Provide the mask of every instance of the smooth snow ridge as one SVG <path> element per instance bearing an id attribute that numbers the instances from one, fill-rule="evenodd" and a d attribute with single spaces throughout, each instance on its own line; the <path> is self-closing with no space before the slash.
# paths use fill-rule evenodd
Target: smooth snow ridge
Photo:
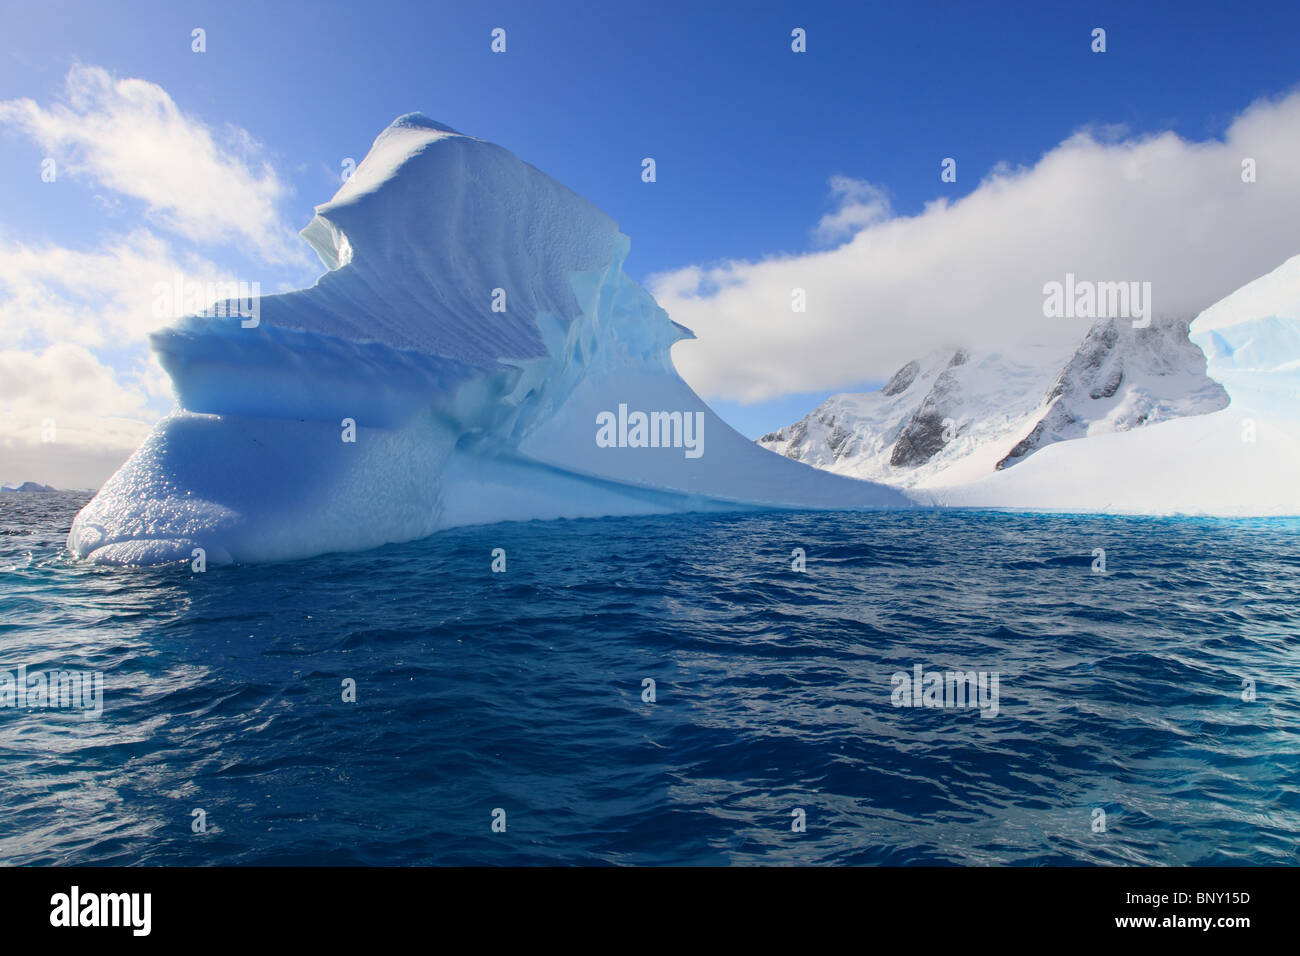
<path id="1" fill-rule="evenodd" d="M 621 271 L 630 243 L 602 211 L 502 148 L 411 113 L 386 128 L 352 176 L 303 231 L 329 271 L 310 289 L 259 299 L 259 325 L 246 329 L 237 315 L 196 315 L 152 336 L 152 345 L 172 380 L 179 404 L 76 518 L 68 545 L 78 555 L 102 562 L 145 563 L 187 559 L 200 547 L 210 562 L 279 560 L 419 538 L 445 527 L 467 523 L 746 507 L 904 507 L 910 502 L 891 488 L 826 474 L 768 453 L 725 426 L 674 372 L 669 346 L 692 333 L 671 321 L 651 296 Z M 598 414 L 629 411 L 703 417 L 702 454 L 690 458 L 664 434 L 666 447 L 644 447 L 635 430 L 611 448 L 596 444 Z M 355 441 L 345 441 L 344 419 L 355 422 Z"/>

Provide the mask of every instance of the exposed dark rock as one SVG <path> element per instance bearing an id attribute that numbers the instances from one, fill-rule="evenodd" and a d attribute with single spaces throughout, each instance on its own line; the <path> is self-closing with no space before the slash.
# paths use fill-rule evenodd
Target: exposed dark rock
<path id="1" fill-rule="evenodd" d="M 881 390 L 884 395 L 891 396 L 901 393 L 911 386 L 919 373 L 921 367 L 919 361 L 913 360 L 897 370 Z"/>
<path id="2" fill-rule="evenodd" d="M 1085 436 L 1090 423 L 1106 416 L 1127 380 L 1134 374 L 1137 391 L 1130 399 L 1130 409 L 1112 422 L 1116 430 L 1126 430 L 1190 413 L 1202 413 L 1226 407 L 1229 398 L 1221 385 L 1205 376 L 1206 360 L 1201 350 L 1188 339 L 1188 321 L 1166 320 L 1142 329 L 1133 329 L 1127 319 L 1107 318 L 1095 323 L 1044 399 L 1050 406 L 1028 433 L 995 466 L 999 471 L 1016 463 L 1048 444 Z M 1204 380 L 1194 393 L 1174 398 L 1151 384 L 1171 375 L 1200 377 Z"/>
<path id="3" fill-rule="evenodd" d="M 894 467 L 913 467 L 928 462 L 946 446 L 944 420 L 957 418 L 960 411 L 960 384 L 950 370 L 965 363 L 970 356 L 963 348 L 955 352 L 946 369 L 938 377 L 926 397 L 901 432 L 890 455 L 890 465 Z"/>

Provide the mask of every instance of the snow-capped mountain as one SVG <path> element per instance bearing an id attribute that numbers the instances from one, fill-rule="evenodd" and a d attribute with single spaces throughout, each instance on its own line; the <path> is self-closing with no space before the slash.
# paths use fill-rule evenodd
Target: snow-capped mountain
<path id="1" fill-rule="evenodd" d="M 1167 321 L 1136 330 L 1128 320 L 1106 319 L 1096 323 L 1072 355 L 1027 349 L 1014 356 L 965 348 L 945 350 L 905 364 L 879 392 L 833 396 L 799 422 L 759 438 L 759 444 L 786 456 L 835 472 L 907 487 L 928 487 L 969 481 L 1012 466 L 1052 443 L 1138 428 L 1179 417 L 1209 413 L 1226 407 L 1229 398 L 1222 385 L 1207 376 L 1205 355 L 1189 340 L 1187 321 Z"/>
<path id="2" fill-rule="evenodd" d="M 1189 338 L 1188 322 L 1172 321 L 1135 330 L 1128 320 L 1109 319 L 1095 324 L 1064 368 L 1045 399 L 1046 410 L 1027 435 L 1015 444 L 995 466 L 1000 469 L 1013 465 L 1050 443 L 1112 432 L 1120 432 L 1180 417 L 1212 413 L 1228 406 L 1229 397 L 1223 386 L 1206 375 L 1206 356 Z"/>
<path id="3" fill-rule="evenodd" d="M 1097 322 L 1073 354 L 1052 360 L 948 350 L 907 364 L 879 392 L 833 396 L 803 420 L 758 440 L 767 448 L 822 468 L 906 487 L 913 500 L 930 505 L 1066 511 L 1239 516 L 1300 515 L 1300 327 L 1300 255 L 1202 311 L 1190 324 L 1170 320 L 1137 330 L 1121 320 Z"/>
<path id="4" fill-rule="evenodd" d="M 910 487 L 953 469 L 991 471 L 1000 457 L 1030 429 L 1065 355 L 1028 349 L 1018 356 L 947 348 L 907 363 L 877 392 L 834 395 L 802 420 L 759 439 L 761 445 L 787 457 L 841 474 Z"/>
<path id="5" fill-rule="evenodd" d="M 1190 325 L 1190 340 L 1207 356 L 1207 375 L 1226 389 L 1230 404 L 1218 411 L 1169 419 L 1154 425 L 1047 445 L 1017 465 L 965 484 L 940 487 L 913 496 L 932 505 L 971 507 L 1003 507 L 1060 511 L 1233 516 L 1300 516 L 1300 344 L 1300 256 L 1296 256 L 1202 312 Z"/>

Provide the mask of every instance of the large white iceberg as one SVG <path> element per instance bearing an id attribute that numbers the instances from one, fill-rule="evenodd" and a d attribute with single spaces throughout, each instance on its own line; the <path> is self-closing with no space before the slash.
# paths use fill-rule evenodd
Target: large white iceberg
<path id="1" fill-rule="evenodd" d="M 674 341 L 692 336 L 621 270 L 630 242 L 602 211 L 504 149 L 411 113 L 384 130 L 354 174 L 302 232 L 329 269 L 312 288 L 257 300 L 257 325 L 237 314 L 192 316 L 152 336 L 152 345 L 173 383 L 178 405 L 76 518 L 67 544 L 79 556 L 110 563 L 151 563 L 187 558 L 200 547 L 211 561 L 271 561 L 416 539 L 450 526 L 520 519 L 640 514 L 746 507 L 901 508 L 910 503 L 896 490 L 823 472 L 764 451 L 725 425 L 676 374 L 668 352 Z"/>

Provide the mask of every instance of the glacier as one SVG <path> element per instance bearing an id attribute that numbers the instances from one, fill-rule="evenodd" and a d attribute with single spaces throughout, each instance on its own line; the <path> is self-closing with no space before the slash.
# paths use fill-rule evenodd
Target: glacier
<path id="1" fill-rule="evenodd" d="M 384 129 L 353 174 L 301 232 L 328 270 L 309 289 L 258 298 L 252 323 L 224 303 L 151 335 L 151 346 L 171 380 L 178 404 L 76 517 L 67 540 L 73 554 L 101 563 L 146 564 L 189 559 L 197 548 L 213 563 L 277 561 L 411 540 L 457 525 L 519 520 L 761 508 L 893 508 L 914 506 L 897 489 L 816 470 L 765 451 L 728 427 L 675 372 L 669 351 L 674 342 L 693 337 L 622 271 L 631 243 L 601 210 L 503 148 L 413 113 Z M 702 455 L 689 458 L 677 447 L 648 447 L 642 438 L 606 448 L 596 442 L 598 417 L 621 408 L 680 414 L 702 422 Z"/>

